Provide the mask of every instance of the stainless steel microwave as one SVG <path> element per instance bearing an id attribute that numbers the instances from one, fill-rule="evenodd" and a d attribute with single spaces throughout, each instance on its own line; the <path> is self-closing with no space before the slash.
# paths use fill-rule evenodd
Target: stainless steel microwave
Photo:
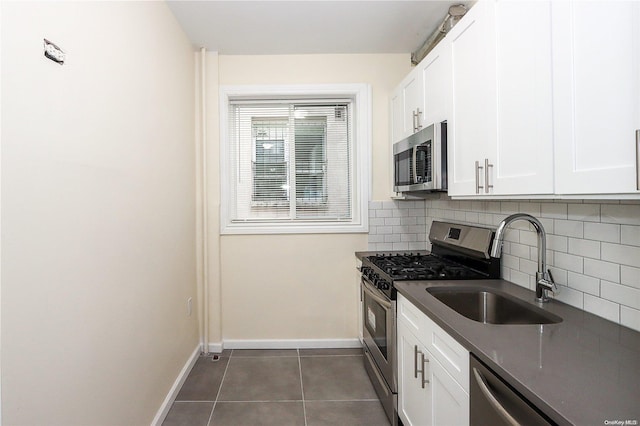
<path id="1" fill-rule="evenodd" d="M 420 191 L 447 191 L 447 126 L 445 122 L 430 125 L 393 145 L 394 177 L 394 191 L 398 193 Z"/>

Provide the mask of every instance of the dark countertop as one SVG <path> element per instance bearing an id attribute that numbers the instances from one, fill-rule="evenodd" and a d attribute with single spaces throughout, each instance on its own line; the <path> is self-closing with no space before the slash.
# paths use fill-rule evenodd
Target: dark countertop
<path id="1" fill-rule="evenodd" d="M 592 425 L 615 424 L 604 422 L 633 420 L 640 425 L 640 333 L 560 302 L 552 301 L 540 307 L 564 319 L 561 323 L 544 325 L 495 325 L 479 323 L 464 317 L 443 304 L 426 291 L 426 287 L 453 286 L 481 286 L 499 290 L 538 306 L 534 301 L 534 292 L 503 280 L 480 280 L 476 281 L 409 281 L 395 283 L 398 291 L 541 410 L 559 424 Z"/>

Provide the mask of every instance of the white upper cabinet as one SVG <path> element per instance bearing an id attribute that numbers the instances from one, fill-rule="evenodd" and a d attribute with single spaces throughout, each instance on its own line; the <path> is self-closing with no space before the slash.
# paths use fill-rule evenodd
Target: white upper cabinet
<path id="1" fill-rule="evenodd" d="M 477 3 L 449 34 L 453 72 L 453 88 L 452 121 L 449 126 L 448 164 L 449 194 L 455 196 L 553 194 L 553 153 L 550 6 L 549 1 L 503 1 L 485 0 Z"/>
<path id="2" fill-rule="evenodd" d="M 416 67 L 422 81 L 421 111 L 423 111 L 423 118 L 422 122 L 424 126 L 449 120 L 451 113 L 452 87 L 451 62 L 451 53 L 448 38 L 440 42 Z"/>
<path id="3" fill-rule="evenodd" d="M 553 118 L 552 107 L 551 24 L 550 15 L 551 1 L 501 1 L 495 3 L 495 26 L 497 59 L 497 129 L 495 151 L 489 156 L 494 165 L 488 174 L 494 194 L 508 195 L 517 194 L 552 194 L 554 181 L 553 168 Z"/>
<path id="4" fill-rule="evenodd" d="M 553 3 L 554 71 L 554 113 L 556 194 L 638 193 L 639 142 L 637 132 L 640 127 L 640 1 L 558 1 Z"/>
<path id="5" fill-rule="evenodd" d="M 477 2 L 447 36 L 450 42 L 453 92 L 451 119 L 448 124 L 448 190 L 450 195 L 475 195 L 481 185 L 480 170 L 474 164 L 485 159 L 496 139 L 496 64 L 494 47 L 492 2 Z"/>
<path id="6" fill-rule="evenodd" d="M 422 105 L 422 80 L 421 75 L 415 68 L 400 84 L 393 93 L 391 97 L 391 118 L 392 144 L 412 134 L 421 129 L 424 125 L 424 113 Z"/>

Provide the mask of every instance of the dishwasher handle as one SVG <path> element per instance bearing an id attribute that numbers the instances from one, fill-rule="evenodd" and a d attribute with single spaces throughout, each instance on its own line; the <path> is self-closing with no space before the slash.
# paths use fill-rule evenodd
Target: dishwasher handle
<path id="1" fill-rule="evenodd" d="M 494 394 L 490 390 L 487 382 L 478 369 L 474 367 L 473 370 L 474 377 L 482 393 L 497 413 L 504 419 L 507 424 L 514 426 L 520 426 L 520 424 L 504 407 L 498 400 Z"/>

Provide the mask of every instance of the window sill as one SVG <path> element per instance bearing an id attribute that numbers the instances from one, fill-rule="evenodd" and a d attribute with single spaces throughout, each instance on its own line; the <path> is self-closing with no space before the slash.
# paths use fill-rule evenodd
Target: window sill
<path id="1" fill-rule="evenodd" d="M 225 224 L 220 230 L 221 235 L 232 235 L 236 234 L 240 235 L 261 234 L 327 234 L 350 233 L 368 233 L 368 223 L 355 224 L 351 223 L 331 223 L 327 224 L 311 223 L 303 224 L 299 223 L 291 224 L 257 223 L 245 222 Z"/>

